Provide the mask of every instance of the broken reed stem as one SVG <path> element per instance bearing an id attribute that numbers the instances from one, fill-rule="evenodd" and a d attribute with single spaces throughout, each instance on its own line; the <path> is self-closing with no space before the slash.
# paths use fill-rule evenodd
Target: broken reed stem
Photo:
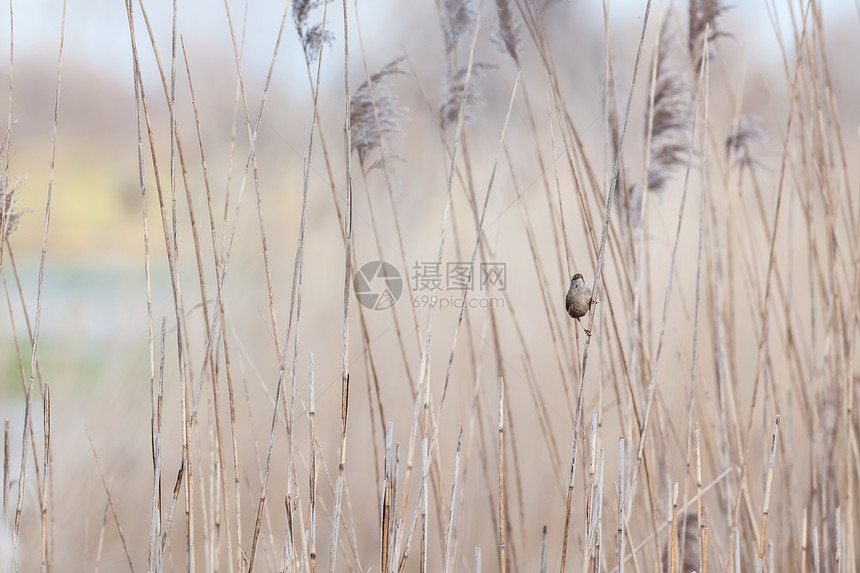
<path id="1" fill-rule="evenodd" d="M 455 457 L 454 472 L 452 482 L 452 488 L 451 499 L 449 509 L 447 530 L 445 542 L 443 569 L 443 573 L 447 573 L 451 570 L 450 565 L 452 551 L 452 547 L 454 543 L 454 518 L 456 503 L 457 489 L 459 474 L 462 434 L 462 427 L 460 425 L 458 435 L 457 448 Z"/>
<path id="2" fill-rule="evenodd" d="M 421 543 L 419 565 L 419 569 L 420 573 L 425 573 L 427 565 L 427 546 L 428 542 L 427 535 L 427 511 L 428 501 L 429 451 L 428 440 L 425 436 L 422 441 L 422 476 L 421 489 L 419 493 L 420 497 L 421 523 Z"/>
<path id="3" fill-rule="evenodd" d="M 503 378 L 499 376 L 498 383 L 499 405 L 498 413 L 499 417 L 498 429 L 499 477 L 498 509 L 499 517 L 499 540 L 500 562 L 500 572 L 505 573 L 506 569 L 505 514 L 504 466 L 504 416 L 505 398 L 504 393 L 505 387 Z"/>
<path id="4" fill-rule="evenodd" d="M 735 528 L 732 532 L 733 551 L 734 573 L 741 573 L 741 567 L 740 562 L 741 558 L 740 554 L 739 531 Z"/>
<path id="5" fill-rule="evenodd" d="M 667 555 L 668 563 L 662 565 L 667 566 L 669 573 L 675 573 L 676 569 L 678 552 L 678 523 L 677 516 L 679 488 L 678 482 L 674 482 L 672 490 L 672 502 L 671 525 L 668 543 L 669 550 Z"/>
<path id="6" fill-rule="evenodd" d="M 618 568 L 618 573 L 624 573 L 624 564 L 623 553 L 625 533 L 624 502 L 625 466 L 625 438 L 621 436 L 618 442 L 618 487 L 617 510 L 617 551 L 616 549 Z"/>
<path id="7" fill-rule="evenodd" d="M 10 424 L 8 419 L 4 419 L 4 446 L 3 469 L 3 480 L 2 485 L 3 489 L 2 494 L 2 515 L 4 520 L 6 519 L 8 507 L 8 497 L 10 485 Z"/>
<path id="8" fill-rule="evenodd" d="M 316 565 L 316 505 L 317 451 L 315 421 L 315 371 L 314 354 L 309 352 L 309 403 L 308 418 L 310 433 L 310 453 L 309 490 L 309 519 L 308 524 L 309 554 L 309 567 L 310 573 L 315 573 Z"/>
<path id="9" fill-rule="evenodd" d="M 802 515 L 801 526 L 801 573 L 806 573 L 808 556 L 807 553 L 808 529 L 808 520 L 807 507 L 804 507 Z"/>
<path id="10" fill-rule="evenodd" d="M 757 565 L 757 570 L 761 570 L 763 564 L 767 524 L 770 506 L 770 498 L 773 478 L 774 466 L 780 419 L 780 415 L 776 415 L 775 421 L 772 434 L 772 443 L 768 466 L 762 513 L 762 524 Z"/>
<path id="11" fill-rule="evenodd" d="M 595 571 L 602 571 L 602 529 L 603 507 L 604 483 L 604 459 L 605 455 L 602 447 L 599 452 L 597 487 L 596 522 L 595 555 Z"/>
<path id="12" fill-rule="evenodd" d="M 386 426 L 385 441 L 385 452 L 383 478 L 382 507 L 380 541 L 380 573 L 388 573 L 389 541 L 390 530 L 389 525 L 389 518 L 391 510 L 392 500 L 392 485 L 390 480 L 392 469 L 392 458 L 393 426 L 393 422 L 387 422 Z"/>
<path id="13" fill-rule="evenodd" d="M 705 513 L 702 496 L 702 471 L 701 462 L 700 439 L 699 426 L 696 422 L 695 431 L 696 474 L 697 506 L 698 528 L 699 547 L 700 551 L 699 558 L 700 570 L 705 573 L 706 565 L 706 558 L 705 560 L 706 551 L 703 532 L 705 525 Z"/>
<path id="14" fill-rule="evenodd" d="M 162 570 L 162 549 L 160 540 L 162 518 L 161 451 L 162 417 L 164 377 L 165 353 L 165 343 L 167 327 L 167 318 L 165 314 L 162 318 L 160 345 L 160 356 L 158 378 L 151 379 L 151 427 L 153 478 L 151 501 L 149 564 L 151 570 L 156 571 Z"/>
<path id="15" fill-rule="evenodd" d="M 11 560 L 11 570 L 16 571 L 19 565 L 18 556 L 18 548 L 20 540 L 20 531 L 23 507 L 28 442 L 27 438 L 29 434 L 32 399 L 32 394 L 33 382 L 31 380 L 27 387 L 26 393 L 25 404 L 24 421 L 22 435 L 21 461 L 18 480 L 18 496 L 15 514 Z"/>
<path id="16" fill-rule="evenodd" d="M 49 384 L 45 382 L 43 389 L 43 428 L 44 446 L 43 469 L 43 483 L 41 505 L 41 565 L 44 571 L 52 568 L 49 551 L 53 549 L 52 543 L 49 548 L 48 514 L 49 500 L 49 494 L 53 480 L 51 460 L 52 455 L 51 440 L 51 397 Z"/>

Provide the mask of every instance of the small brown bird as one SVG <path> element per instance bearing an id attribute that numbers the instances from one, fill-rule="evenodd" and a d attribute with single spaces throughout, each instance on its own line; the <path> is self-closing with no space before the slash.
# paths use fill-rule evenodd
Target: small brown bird
<path id="1" fill-rule="evenodd" d="M 576 272 L 571 279 L 570 286 L 566 296 L 566 308 L 569 315 L 580 323 L 587 336 L 591 336 L 591 332 L 583 326 L 580 320 L 589 310 L 592 304 L 596 304 L 598 302 L 592 299 L 592 292 L 586 285 L 582 274 Z"/>

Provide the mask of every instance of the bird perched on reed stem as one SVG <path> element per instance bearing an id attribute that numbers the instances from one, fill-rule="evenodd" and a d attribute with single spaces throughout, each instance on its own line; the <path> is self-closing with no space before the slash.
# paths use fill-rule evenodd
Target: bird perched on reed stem
<path id="1" fill-rule="evenodd" d="M 598 302 L 592 298 L 592 292 L 586 285 L 582 274 L 577 273 L 572 276 L 569 289 L 566 296 L 566 309 L 569 315 L 580 323 L 587 336 L 591 336 L 591 332 L 583 326 L 580 320 L 589 310 L 592 304 L 596 304 Z"/>

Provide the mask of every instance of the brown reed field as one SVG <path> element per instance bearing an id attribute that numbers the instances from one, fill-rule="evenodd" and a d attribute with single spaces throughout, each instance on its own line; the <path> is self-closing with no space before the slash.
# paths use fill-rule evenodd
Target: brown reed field
<path id="1" fill-rule="evenodd" d="M 521 0 L 182 2 L 19 3 L 0 9 L 2 101 L 8 102 L 0 159 L 0 275 L 4 292 L 0 395 L 4 440 L 0 567 L 3 571 L 570 572 L 844 572 L 860 570 L 860 397 L 860 171 L 858 163 L 860 4 L 833 0 L 683 1 Z M 578 324 L 561 303 L 575 272 L 583 274 L 595 303 Z M 87 64 L 87 51 L 105 56 L 106 69 Z"/>

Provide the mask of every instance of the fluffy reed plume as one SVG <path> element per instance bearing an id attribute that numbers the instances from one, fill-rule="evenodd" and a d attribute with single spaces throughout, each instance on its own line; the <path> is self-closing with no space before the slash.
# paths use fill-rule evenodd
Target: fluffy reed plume
<path id="1" fill-rule="evenodd" d="M 2 201 L 2 212 L 0 212 L 0 232 L 5 232 L 2 238 L 4 242 L 10 235 L 16 231 L 20 223 L 21 218 L 25 211 L 21 209 L 16 209 L 19 192 L 25 180 L 19 180 L 8 190 L 4 188 L 4 183 L 0 179 L 0 201 Z"/>
<path id="2" fill-rule="evenodd" d="M 467 68 L 463 67 L 453 74 L 445 84 L 440 112 L 440 121 L 443 129 L 449 125 L 457 122 L 461 100 L 465 90 L 466 106 L 475 105 L 484 101 L 476 81 L 488 70 L 496 67 L 490 64 L 475 63 L 472 68 L 472 76 L 467 90 L 465 84 Z M 465 114 L 465 121 L 474 121 L 477 117 L 467 108 Z"/>
<path id="3" fill-rule="evenodd" d="M 676 558 L 680 559 L 682 555 L 683 557 L 680 568 L 676 567 L 673 569 L 678 573 L 689 573 L 697 571 L 699 567 L 698 519 L 698 515 L 696 510 L 689 510 L 686 515 L 678 518 L 677 544 L 676 549 L 678 554 Z M 669 539 L 667 540 L 662 553 L 663 573 L 669 572 L 670 546 Z M 686 526 L 683 525 L 686 519 Z"/>
<path id="4" fill-rule="evenodd" d="M 703 45 L 705 37 L 706 28 L 708 28 L 708 43 L 709 47 L 717 38 L 730 35 L 721 31 L 718 26 L 717 18 L 730 8 L 724 5 L 722 0 L 690 0 L 689 9 L 689 26 L 688 47 L 691 60 L 696 62 L 697 67 L 701 64 Z"/>
<path id="5" fill-rule="evenodd" d="M 521 43 L 519 22 L 514 19 L 509 0 L 496 0 L 496 10 L 498 26 L 492 36 L 492 40 L 506 56 L 510 57 L 513 61 L 518 63 L 518 55 Z"/>
<path id="6" fill-rule="evenodd" d="M 308 19 L 311 11 L 322 5 L 325 0 L 296 0 L 293 4 L 293 18 L 295 26 L 302 44 L 304 54 L 307 62 L 310 63 L 315 61 L 318 55 L 321 44 L 331 45 L 334 39 L 333 33 L 328 30 L 324 30 L 322 22 L 308 26 Z"/>
<path id="7" fill-rule="evenodd" d="M 670 19 L 662 28 L 657 60 L 656 83 L 654 90 L 652 137 L 650 143 L 651 162 L 648 173 L 648 187 L 652 190 L 661 191 L 665 189 L 665 185 L 672 169 L 685 163 L 689 141 L 689 129 L 692 118 L 692 99 L 688 76 L 688 68 L 678 62 L 682 48 L 676 28 L 672 25 Z"/>
<path id="8" fill-rule="evenodd" d="M 731 123 L 727 129 L 725 141 L 725 149 L 727 158 L 731 159 L 734 165 L 755 167 L 759 164 L 752 158 L 749 147 L 750 143 L 755 142 L 762 142 L 766 141 L 766 137 L 763 131 L 757 126 L 755 121 L 747 116 L 740 116 L 737 120 Z"/>
<path id="9" fill-rule="evenodd" d="M 369 155 L 391 139 L 394 134 L 403 132 L 400 125 L 405 116 L 397 107 L 398 97 L 390 92 L 390 80 L 397 75 L 405 74 L 400 66 L 404 58 L 400 57 L 390 62 L 357 88 L 350 103 L 350 123 L 352 135 L 352 146 L 357 151 L 360 163 L 363 169 Z M 379 166 L 377 161 L 370 168 Z"/>
<path id="10" fill-rule="evenodd" d="M 445 41 L 446 53 L 450 53 L 454 51 L 462 35 L 470 29 L 474 22 L 476 15 L 469 5 L 468 0 L 442 0 L 440 4 L 440 12 L 442 28 Z"/>

